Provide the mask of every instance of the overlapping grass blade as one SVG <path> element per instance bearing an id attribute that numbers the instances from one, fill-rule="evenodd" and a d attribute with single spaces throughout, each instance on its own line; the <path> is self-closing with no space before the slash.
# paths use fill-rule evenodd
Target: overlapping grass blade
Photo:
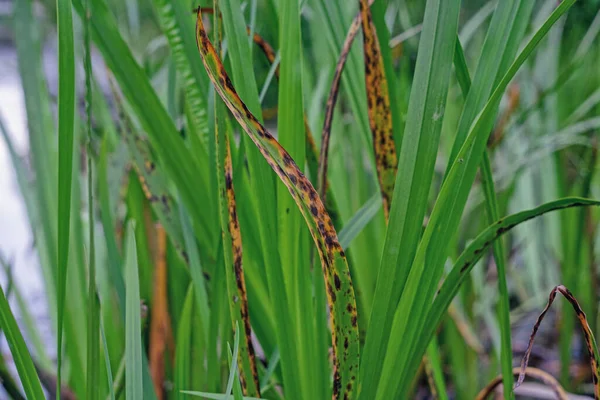
<path id="1" fill-rule="evenodd" d="M 237 333 L 241 338 L 241 350 L 238 354 L 237 364 L 240 370 L 239 375 L 244 393 L 248 395 L 260 397 L 260 389 L 256 365 L 254 348 L 251 338 L 252 332 L 248 307 L 248 302 L 242 258 L 242 239 L 238 216 L 234 186 L 233 172 L 229 140 L 225 129 L 224 112 L 219 110 L 222 104 L 215 104 L 215 137 L 217 160 L 215 171 L 217 175 L 220 214 L 227 286 L 229 311 L 233 327 L 242 324 L 243 329 Z"/>
<path id="2" fill-rule="evenodd" d="M 361 399 L 375 398 L 382 369 L 382 364 L 388 341 L 393 314 L 403 289 L 421 232 L 439 139 L 448 88 L 458 21 L 459 1 L 427 1 L 424 24 L 420 43 L 406 126 L 400 153 L 399 173 L 396 180 L 387 233 L 380 265 L 364 350 L 363 365 L 368 367 L 361 368 Z M 395 395 L 388 392 L 390 399 Z M 385 378 L 394 379 L 391 374 Z M 397 378 L 397 371 L 393 375 Z"/>
<path id="3" fill-rule="evenodd" d="M 442 319 L 452 300 L 456 295 L 461 285 L 467 277 L 470 271 L 490 247 L 496 239 L 523 222 L 552 211 L 581 206 L 600 206 L 600 201 L 577 198 L 564 198 L 545 204 L 541 206 L 502 218 L 479 234 L 460 255 L 438 291 L 425 321 L 425 326 L 417 347 L 411 357 L 413 361 L 418 360 L 416 354 L 422 354 Z"/>
<path id="4" fill-rule="evenodd" d="M 331 314 L 332 330 L 332 340 L 334 352 L 334 374 L 333 397 L 338 398 L 345 395 L 351 397 L 355 389 L 355 371 L 358 366 L 359 357 L 356 303 L 346 260 L 329 217 L 312 184 L 304 177 L 291 157 L 255 118 L 238 96 L 203 27 L 201 10 L 198 10 L 197 27 L 197 35 L 198 47 L 208 73 L 218 93 L 238 121 L 285 184 L 301 211 L 310 230 L 320 255 Z"/>
<path id="5" fill-rule="evenodd" d="M 296 343 L 296 363 L 298 371 L 296 375 L 302 398 L 319 398 L 328 397 L 329 383 L 329 361 L 318 352 L 325 350 L 320 345 L 319 337 L 323 334 L 319 330 L 319 322 L 314 323 L 317 318 L 322 318 L 324 314 L 315 312 L 314 307 L 325 307 L 324 300 L 322 305 L 313 299 L 313 275 L 310 268 L 306 268 L 315 252 L 310 251 L 309 232 L 302 220 L 302 215 L 294 203 L 295 199 L 288 195 L 288 188 L 280 181 L 277 185 L 277 216 L 278 228 L 280 232 L 278 244 L 291 313 L 295 314 L 293 335 Z M 279 142 L 293 160 L 297 161 L 301 172 L 304 170 L 306 155 L 306 123 L 303 104 L 303 72 L 300 67 L 305 56 L 303 52 L 300 7 L 300 1 L 280 2 L 279 11 L 279 44 L 280 52 L 277 129 Z"/>
<path id="6" fill-rule="evenodd" d="M 186 299 L 177 331 L 174 373 L 175 399 L 185 399 L 185 395 L 181 392 L 186 388 L 190 387 L 191 371 L 191 358 L 192 343 L 191 339 L 192 333 L 192 322 L 194 306 L 194 288 L 191 284 L 187 291 Z"/>
<path id="7" fill-rule="evenodd" d="M 504 387 L 512 387 L 513 383 L 512 378 L 512 349 L 510 333 L 510 314 L 508 292 L 506 280 L 506 265 L 503 242 L 501 238 L 493 243 L 493 253 L 496 264 L 498 276 L 499 301 L 498 310 L 498 317 L 500 324 L 501 346 L 501 361 L 502 371 L 504 378 Z M 480 167 L 482 179 L 482 185 L 484 193 L 487 221 L 490 224 L 499 219 L 499 214 L 490 158 L 486 149 Z M 467 98 L 471 85 L 470 75 L 464 57 L 464 53 L 459 40 L 457 39 L 454 63 L 458 81 L 465 98 Z M 504 390 L 506 400 L 507 399 L 514 397 L 511 390 Z"/>
<path id="8" fill-rule="evenodd" d="M 99 377 L 100 345 L 99 341 L 100 325 L 100 313 L 96 282 L 96 267 L 94 201 L 93 188 L 94 190 L 92 139 L 92 76 L 91 49 L 89 27 L 89 22 L 91 15 L 89 8 L 89 0 L 86 0 L 86 16 L 83 22 L 84 28 L 84 61 L 86 105 L 86 126 L 87 136 L 88 206 L 89 239 L 88 256 L 88 304 L 87 327 L 86 382 L 86 399 L 95 400 L 99 398 Z"/>
<path id="9" fill-rule="evenodd" d="M 198 239 L 204 248 L 216 252 L 215 242 L 218 238 L 210 227 L 216 223 L 216 214 L 210 212 L 214 207 L 214 199 L 208 195 L 208 168 L 201 168 L 202 162 L 207 162 L 206 159 L 193 157 L 178 133 L 172 120 L 161 103 L 146 74 L 137 63 L 118 30 L 113 15 L 103 0 L 91 0 L 91 11 L 94 16 L 90 26 L 93 40 L 119 85 L 125 98 L 148 135 L 150 142 L 167 174 L 177 188 L 185 205 L 191 216 L 194 227 L 198 233 Z M 80 15 L 86 15 L 81 0 L 74 0 L 73 5 Z M 198 207 L 199 202 L 206 207 Z"/>
<path id="10" fill-rule="evenodd" d="M 20 379 L 27 398 L 37 400 L 41 400 L 45 398 L 40 381 L 25 342 L 2 289 L 0 287 L 0 325 L 8 343 Z"/>
<path id="11" fill-rule="evenodd" d="M 126 344 L 125 348 L 126 372 L 126 398 L 131 399 L 140 399 L 144 398 L 142 371 L 142 344 L 140 306 L 141 308 L 139 289 L 138 262 L 134 228 L 132 222 L 127 227 L 127 234 L 125 252 L 125 281 L 127 285 L 126 298 Z"/>
<path id="12" fill-rule="evenodd" d="M 419 332 L 424 326 L 423 322 L 442 272 L 441 268 L 446 255 L 447 245 L 447 238 L 454 234 L 463 210 L 488 138 L 500 100 L 506 88 L 518 70 L 552 26 L 569 8 L 576 0 L 567 0 L 562 2 L 526 45 L 497 86 L 482 111 L 475 120 L 450 172 L 445 180 L 418 248 L 403 297 L 397 309 L 390 335 L 395 338 L 394 345 L 388 348 L 388 354 L 399 354 L 396 350 L 400 343 L 412 349 L 421 348 L 413 345 L 425 339 Z M 387 356 L 386 376 L 396 376 L 400 370 L 401 382 L 390 384 L 396 387 L 399 393 L 405 393 L 416 367 L 407 360 L 412 356 L 403 352 L 396 360 Z M 413 319 L 419 323 L 407 325 L 407 321 Z M 428 273 L 424 274 L 425 264 L 428 268 Z"/>
<path id="13" fill-rule="evenodd" d="M 203 71 L 202 65 L 196 54 L 196 49 L 194 41 L 194 29 L 193 22 L 189 15 L 189 10 L 185 2 L 166 0 L 153 0 L 160 25 L 168 40 L 172 53 L 186 96 L 186 101 L 189 107 L 192 123 L 191 132 L 201 137 L 201 142 L 208 151 L 208 118 L 205 101 L 205 96 L 208 86 L 208 80 Z"/>
<path id="14" fill-rule="evenodd" d="M 319 161 L 320 154 L 316 146 L 315 140 L 305 114 L 304 119 L 304 125 L 306 141 L 306 150 L 305 152 L 307 164 L 311 179 L 314 181 L 319 179 L 320 162 Z M 339 227 L 341 224 L 338 207 L 332 190 L 327 181 L 326 177 L 321 176 L 325 190 L 319 189 L 318 190 L 326 206 L 326 208 L 332 219 L 334 226 Z M 261 49 L 269 62 L 274 67 L 273 73 L 279 80 L 280 72 L 280 67 L 275 52 L 270 44 L 263 39 L 258 33 L 253 33 L 253 42 Z"/>
<path id="15" fill-rule="evenodd" d="M 58 207 L 57 212 L 58 220 L 57 299 L 57 382 L 56 397 L 61 398 L 60 394 L 62 371 L 62 348 L 64 309 L 66 294 L 68 257 L 69 253 L 71 210 L 71 191 L 73 167 L 75 102 L 75 67 L 73 29 L 71 4 L 70 0 L 57 0 L 58 52 L 59 87 L 58 92 L 58 136 L 59 140 L 58 185 Z"/>

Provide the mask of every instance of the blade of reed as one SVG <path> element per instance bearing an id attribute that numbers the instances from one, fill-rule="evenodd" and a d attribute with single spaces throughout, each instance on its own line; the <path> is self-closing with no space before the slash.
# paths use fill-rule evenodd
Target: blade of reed
<path id="1" fill-rule="evenodd" d="M 341 245 L 344 250 L 348 248 L 353 239 L 361 233 L 365 227 L 375 216 L 381 207 L 383 202 L 380 199 L 380 193 L 376 193 L 366 202 L 344 226 L 344 227 L 339 234 L 339 240 Z"/>
<path id="2" fill-rule="evenodd" d="M 573 198 L 565 198 L 550 202 L 533 209 L 527 210 L 507 216 L 495 222 L 479 234 L 469 245 L 458 258 L 437 293 L 435 299 L 426 319 L 426 327 L 423 331 L 417 348 L 412 356 L 413 361 L 418 360 L 416 354 L 422 354 L 438 326 L 456 294 L 472 269 L 493 243 L 495 239 L 505 234 L 512 229 L 522 223 L 546 213 L 567 208 L 585 206 L 600 206 L 600 201 L 571 197 Z"/>
<path id="3" fill-rule="evenodd" d="M 191 361 L 192 343 L 191 339 L 192 333 L 192 322 L 194 307 L 194 287 L 192 283 L 188 288 L 186 298 L 177 331 L 176 347 L 174 373 L 174 397 L 178 400 L 184 400 L 186 396 L 182 392 L 186 387 L 190 387 L 191 371 Z"/>
<path id="4" fill-rule="evenodd" d="M 208 150 L 208 117 L 204 98 L 208 87 L 208 81 L 201 64 L 196 54 L 196 47 L 194 41 L 194 29 L 193 22 L 189 17 L 189 9 L 186 2 L 167 0 L 153 0 L 161 28 L 165 34 L 171 48 L 173 58 L 184 89 L 192 123 L 191 132 L 200 134 L 202 144 Z"/>
<path id="5" fill-rule="evenodd" d="M 319 173 L 319 152 L 316 146 L 315 140 L 305 114 L 304 119 L 304 125 L 306 140 L 306 148 L 305 152 L 307 164 L 311 179 L 318 179 Z M 341 226 L 339 212 L 335 196 L 328 183 L 325 176 L 324 181 L 325 192 L 319 191 L 333 222 L 336 227 Z M 265 41 L 263 37 L 256 33 L 253 33 L 253 42 L 260 48 L 267 59 L 275 69 L 273 71 L 274 76 L 279 79 L 280 73 L 280 67 L 277 61 L 277 56 L 271 45 Z"/>
<path id="6" fill-rule="evenodd" d="M 90 21 L 92 38 L 110 70 L 119 84 L 124 97 L 147 134 L 153 147 L 167 174 L 177 188 L 185 205 L 192 217 L 193 224 L 203 248 L 215 252 L 217 247 L 215 243 L 217 239 L 214 230 L 210 229 L 217 216 L 209 211 L 214 209 L 213 198 L 209 196 L 208 167 L 202 168 L 202 163 L 208 160 L 194 158 L 178 133 L 174 123 L 161 103 L 146 74 L 136 62 L 129 48 L 123 39 L 116 25 L 115 18 L 103 0 L 90 0 L 94 18 Z M 73 0 L 73 4 L 79 15 L 85 15 L 81 0 Z M 206 207 L 198 207 L 199 202 Z"/>
<path id="7" fill-rule="evenodd" d="M 137 256 L 135 234 L 133 222 L 130 222 L 126 228 L 125 267 L 125 281 L 127 286 L 126 295 L 126 339 L 125 354 L 126 382 L 125 387 L 127 399 L 144 399 L 142 371 L 142 341 L 140 307 L 141 307 L 139 291 L 138 262 Z"/>
<path id="8" fill-rule="evenodd" d="M 382 55 L 377 34 L 367 0 L 360 0 L 359 4 L 363 37 L 363 47 L 365 63 L 365 76 L 367 92 L 367 100 L 369 120 L 371 130 L 375 157 L 376 168 L 382 196 L 384 213 L 387 221 L 389 212 L 398 165 L 392 126 L 392 119 L 388 87 Z"/>
<path id="9" fill-rule="evenodd" d="M 233 178 L 233 171 L 227 133 L 225 131 L 224 110 L 219 110 L 222 104 L 215 104 L 215 138 L 217 161 L 215 170 L 217 174 L 220 213 L 226 276 L 229 308 L 232 326 L 242 324 L 243 328 L 238 334 L 241 338 L 241 350 L 238 354 L 239 377 L 245 394 L 260 397 L 258 374 L 256 367 L 254 347 L 251 338 L 252 332 L 248 307 L 248 301 L 242 259 L 242 237 L 237 212 Z"/>
<path id="10" fill-rule="evenodd" d="M 255 118 L 238 96 L 203 27 L 201 10 L 198 10 L 197 27 L 197 37 L 198 47 L 207 71 L 217 91 L 237 120 L 287 187 L 301 211 L 310 230 L 320 255 L 331 314 L 334 361 L 334 374 L 333 395 L 335 399 L 343 396 L 352 397 L 355 386 L 355 371 L 358 366 L 359 355 L 356 304 L 346 260 L 331 221 L 318 195 L 311 184 L 300 171 L 294 161 L 289 155 Z"/>
<path id="11" fill-rule="evenodd" d="M 600 359 L 595 338 L 591 329 L 587 321 L 586 314 L 581 308 L 578 302 L 571 292 L 564 285 L 558 285 L 550 293 L 547 305 L 537 319 L 530 336 L 528 345 L 521 363 L 521 370 L 517 381 L 515 387 L 521 385 L 524 379 L 535 336 L 544 317 L 551 306 L 558 292 L 565 297 L 571 304 L 576 314 L 581 326 L 589 355 L 594 389 L 594 397 L 596 400 L 600 399 Z"/>
<path id="12" fill-rule="evenodd" d="M 83 21 L 84 29 L 84 60 L 86 108 L 87 151 L 88 191 L 88 213 L 89 235 L 88 262 L 88 296 L 86 370 L 86 399 L 95 400 L 99 398 L 99 384 L 100 338 L 100 317 L 99 300 L 97 292 L 96 277 L 95 225 L 94 211 L 94 199 L 93 190 L 94 186 L 93 171 L 92 122 L 92 75 L 91 50 L 89 24 L 91 17 L 89 6 L 89 0 L 85 0 L 86 13 Z"/>
<path id="13" fill-rule="evenodd" d="M 13 314 L 8 303 L 3 290 L 0 286 L 0 326 L 8 343 L 19 377 L 27 398 L 37 400 L 41 400 L 45 398 L 43 390 L 31 357 Z"/>
<path id="14" fill-rule="evenodd" d="M 498 306 L 498 317 L 500 326 L 501 344 L 501 350 L 500 354 L 501 362 L 502 374 L 504 378 L 503 384 L 505 388 L 509 388 L 513 386 L 512 361 L 512 351 L 510 321 L 510 312 L 508 290 L 506 280 L 506 264 L 505 253 L 502 238 L 500 238 L 493 243 L 493 254 L 496 265 L 499 295 Z M 487 223 L 490 224 L 499 219 L 499 214 L 496 193 L 493 180 L 492 169 L 488 152 L 486 149 L 480 166 L 481 178 L 485 201 L 487 219 Z M 464 53 L 459 39 L 457 38 L 454 62 L 457 79 L 461 88 L 464 99 L 468 98 L 468 94 L 471 87 L 471 80 L 469 71 L 465 61 Z M 515 394 L 510 390 L 504 390 L 505 400 L 513 398 Z"/>
<path id="15" fill-rule="evenodd" d="M 69 0 L 57 0 L 58 59 L 59 88 L 58 93 L 58 135 L 59 139 L 58 188 L 58 239 L 57 246 L 58 250 L 57 269 L 58 282 L 57 287 L 57 376 L 56 397 L 61 398 L 60 393 L 62 373 L 62 348 L 64 309 L 66 294 L 67 276 L 70 236 L 71 206 L 71 193 L 74 145 L 75 81 L 74 45 L 71 3 Z"/>
<path id="16" fill-rule="evenodd" d="M 298 358 L 294 332 L 295 326 L 290 307 L 293 302 L 287 292 L 284 268 L 281 262 L 279 247 L 273 245 L 279 242 L 277 217 L 278 211 L 277 190 L 273 174 L 261 153 L 253 144 L 250 136 L 242 135 L 242 144 L 247 157 L 249 177 L 251 177 L 249 185 L 239 186 L 240 203 L 253 205 L 255 227 L 247 227 L 256 230 L 260 243 L 264 268 L 274 313 L 277 317 L 277 327 L 275 337 L 281 353 L 282 361 L 282 372 L 287 396 L 293 399 L 297 396 L 301 399 L 300 381 L 295 373 L 294 366 Z M 222 15 L 224 32 L 227 43 L 233 81 L 242 99 L 248 106 L 249 112 L 261 119 L 261 110 L 256 81 L 252 69 L 245 67 L 252 64 L 251 44 L 248 39 L 246 24 L 240 6 L 240 0 L 231 0 L 219 3 Z"/>
<path id="17" fill-rule="evenodd" d="M 429 1 L 426 5 L 423 33 L 421 37 L 406 126 L 400 151 L 400 162 L 393 195 L 394 204 L 390 211 L 389 223 L 379 270 L 364 350 L 363 362 L 366 367 L 361 369 L 361 399 L 374 399 L 381 376 L 382 363 L 389 338 L 393 315 L 408 275 L 410 266 L 422 228 L 438 145 L 448 88 L 458 20 L 460 1 Z"/>
<path id="18" fill-rule="evenodd" d="M 520 67 L 557 20 L 568 10 L 575 0 L 565 0 L 556 9 L 544 24 L 540 27 L 515 60 L 496 88 L 480 114 L 475 120 L 450 172 L 444 182 L 419 246 L 413 264 L 408 282 L 397 310 L 391 334 L 394 338 L 394 346 L 389 348 L 387 354 L 399 354 L 394 350 L 401 344 L 415 350 L 413 343 L 424 340 L 424 336 L 418 333 L 425 327 L 422 323 L 407 326 L 406 321 L 414 319 L 418 321 L 424 319 L 436 289 L 441 274 L 448 242 L 447 238 L 452 236 L 455 231 L 464 207 L 493 124 L 499 103 L 506 88 Z M 388 377 L 393 369 L 395 377 L 402 370 L 400 382 L 390 382 L 391 386 L 396 386 L 400 393 L 405 393 L 416 367 L 414 363 L 408 364 L 409 354 L 403 353 L 394 361 L 388 356 L 387 361 Z M 424 275 L 424 268 L 427 263 L 428 273 Z"/>
<path id="19" fill-rule="evenodd" d="M 323 353 L 319 354 L 319 337 L 323 332 L 318 330 L 320 325 L 316 319 L 324 316 L 315 312 L 315 301 L 313 297 L 313 275 L 311 269 L 307 268 L 314 256 L 314 251 L 310 251 L 309 232 L 302 220 L 302 214 L 295 205 L 295 199 L 288 195 L 288 189 L 285 184 L 280 182 L 277 186 L 277 218 L 279 233 L 279 248 L 284 277 L 287 287 L 294 327 L 293 334 L 297 349 L 295 362 L 301 398 L 325 398 L 329 396 L 329 362 Z M 303 97 L 303 72 L 301 66 L 303 62 L 302 34 L 300 12 L 300 2 L 296 1 L 279 2 L 279 45 L 280 53 L 277 130 L 279 142 L 293 160 L 297 160 L 300 171 L 304 170 L 306 155 L 306 120 L 304 116 Z M 325 310 L 324 300 L 322 306 Z"/>
<path id="20" fill-rule="evenodd" d="M 103 322 L 100 319 L 100 334 L 102 341 L 104 357 L 106 371 L 108 390 L 108 400 L 115 400 L 114 384 L 113 379 L 112 371 L 110 362 L 110 358 L 107 340 Z"/>

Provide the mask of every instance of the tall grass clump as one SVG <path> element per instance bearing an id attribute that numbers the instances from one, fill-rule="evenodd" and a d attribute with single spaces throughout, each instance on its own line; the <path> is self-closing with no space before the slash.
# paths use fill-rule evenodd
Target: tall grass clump
<path id="1" fill-rule="evenodd" d="M 485 398 L 495 392 L 510 400 L 517 394 L 566 396 L 574 392 L 600 397 L 600 361 L 594 335 L 598 333 L 598 229 L 599 224 L 598 133 L 600 128 L 599 1 L 508 0 L 485 2 L 452 0 L 403 1 L 391 0 L 149 0 L 58 0 L 54 2 L 22 0 L 13 3 L 12 32 L 24 94 L 31 162 L 16 152 L 10 134 L 0 125 L 29 219 L 54 329 L 49 339 L 38 328 L 23 297 L 27 289 L 11 281 L 0 293 L 0 325 L 13 359 L 0 358 L 2 388 L 13 398 L 134 399 L 326 399 Z M 43 72 L 42 50 L 57 42 L 58 92 Z M 554 360 L 530 358 L 536 333 L 553 337 L 542 344 Z M 572 304 L 550 309 L 557 293 Z M 542 387 L 523 382 L 526 377 L 542 381 Z M 572 352 L 573 342 L 586 349 L 585 354 Z M 549 312 L 556 324 L 540 324 Z"/>

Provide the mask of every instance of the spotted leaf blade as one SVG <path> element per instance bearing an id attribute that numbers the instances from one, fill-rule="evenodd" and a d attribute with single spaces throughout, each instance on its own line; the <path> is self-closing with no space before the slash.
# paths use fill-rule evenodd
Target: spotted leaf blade
<path id="1" fill-rule="evenodd" d="M 395 143 L 394 144 L 392 121 L 388 85 L 385 73 L 384 64 L 377 35 L 367 0 L 360 0 L 360 12 L 363 35 L 363 44 L 369 122 L 372 133 L 377 173 L 384 206 L 384 212 L 387 220 L 389 213 L 398 165 Z"/>
<path id="2" fill-rule="evenodd" d="M 304 217 L 316 245 L 321 261 L 331 316 L 334 366 L 333 398 L 353 398 L 359 361 L 359 344 L 356 303 L 352 284 L 346 259 L 331 220 L 315 189 L 286 151 L 258 121 L 238 96 L 223 65 L 208 38 L 202 22 L 202 15 L 199 9 L 197 15 L 197 45 L 207 72 L 217 92 L 228 107 L 240 125 L 248 135 L 288 189 Z"/>
<path id="3" fill-rule="evenodd" d="M 245 280 L 242 261 L 242 238 L 238 219 L 233 181 L 233 170 L 228 137 L 224 131 L 225 124 L 221 117 L 224 113 L 219 110 L 221 105 L 216 105 L 215 142 L 217 154 L 216 163 L 219 198 L 219 205 L 222 231 L 224 256 L 227 282 L 228 302 L 233 326 L 240 325 L 244 328 L 239 330 L 240 340 L 237 365 L 238 365 L 240 382 L 245 395 L 260 397 L 260 387 L 255 359 L 255 353 L 251 339 L 251 329 Z"/>

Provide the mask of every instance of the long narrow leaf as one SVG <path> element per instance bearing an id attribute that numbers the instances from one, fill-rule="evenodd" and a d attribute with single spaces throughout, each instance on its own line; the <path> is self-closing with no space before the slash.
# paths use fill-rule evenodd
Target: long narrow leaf
<path id="1" fill-rule="evenodd" d="M 393 194 L 394 202 L 390 212 L 389 223 L 379 269 L 378 276 L 365 344 L 363 362 L 366 367 L 361 369 L 361 399 L 375 399 L 379 380 L 383 377 L 389 380 L 398 380 L 397 372 L 387 375 L 381 373 L 393 319 L 393 314 L 404 288 L 422 228 L 438 147 L 448 89 L 461 1 L 449 1 L 431 0 L 427 2 L 408 112 L 408 117 L 400 153 L 399 166 Z M 387 392 L 387 398 L 393 398 L 394 394 Z"/>
<path id="2" fill-rule="evenodd" d="M 377 34 L 367 0 L 359 0 L 363 39 L 363 46 L 365 62 L 365 75 L 367 91 L 367 101 L 370 126 L 372 132 L 376 166 L 383 202 L 384 213 L 387 221 L 391 204 L 398 163 L 393 135 L 391 110 L 387 79 L 385 73 L 384 64 Z"/>
<path id="3" fill-rule="evenodd" d="M 144 399 L 142 371 L 142 344 L 140 306 L 141 308 L 139 289 L 138 263 L 134 228 L 131 223 L 127 228 L 125 269 L 127 289 L 126 294 L 126 346 L 125 350 L 126 370 L 126 398 L 131 399 Z"/>
<path id="4" fill-rule="evenodd" d="M 410 380 L 417 366 L 408 363 L 409 354 L 402 354 L 394 360 L 388 355 L 395 354 L 397 348 L 400 344 L 416 350 L 415 342 L 424 340 L 424 336 L 419 333 L 418 327 L 426 325 L 420 323 L 408 326 L 405 322 L 412 318 L 421 321 L 427 314 L 440 277 L 447 248 L 447 239 L 455 230 L 463 210 L 487 141 L 499 103 L 506 88 L 518 70 L 552 26 L 569 8 L 576 0 L 565 0 L 557 8 L 526 45 L 497 86 L 480 114 L 475 120 L 450 172 L 445 180 L 418 248 L 407 285 L 410 290 L 403 293 L 403 299 L 398 306 L 391 333 L 396 339 L 394 348 L 388 348 L 387 366 L 389 374 L 393 370 L 395 375 L 402 370 L 401 381 L 392 383 L 401 393 L 406 391 Z M 429 271 L 425 274 L 425 264 Z"/>
<path id="5" fill-rule="evenodd" d="M 41 400 L 45 398 L 42 387 L 32 360 L 22 335 L 2 289 L 0 287 L 0 326 L 6 338 L 13 357 L 13 359 L 27 398 L 35 400 Z"/>
<path id="6" fill-rule="evenodd" d="M 64 316 L 64 305 L 66 296 L 67 270 L 69 252 L 71 211 L 71 191 L 73 164 L 74 140 L 75 86 L 74 45 L 71 4 L 70 0 L 57 0 L 58 52 L 59 86 L 58 114 L 59 150 L 58 208 L 58 258 L 57 263 L 58 269 L 57 274 L 58 278 L 57 291 L 57 382 L 56 397 L 61 398 L 60 394 L 61 382 L 63 324 Z"/>
<path id="7" fill-rule="evenodd" d="M 426 326 L 414 354 L 422 354 L 429 340 L 433 335 L 442 318 L 462 284 L 472 269 L 490 247 L 496 239 L 515 227 L 524 222 L 549 212 L 572 207 L 587 206 L 600 206 L 600 201 L 577 198 L 564 198 L 543 205 L 533 209 L 520 212 L 503 218 L 487 228 L 474 239 L 458 258 L 442 285 L 437 294 L 426 320 Z M 413 360 L 417 357 L 413 354 Z"/>
<path id="8" fill-rule="evenodd" d="M 217 91 L 237 120 L 287 187 L 304 217 L 317 247 L 321 260 L 329 304 L 331 310 L 332 338 L 334 353 L 334 376 L 333 395 L 336 399 L 345 396 L 351 398 L 355 388 L 355 376 L 359 360 L 357 319 L 354 293 L 345 256 L 338 241 L 336 232 L 320 198 L 310 182 L 304 177 L 291 157 L 255 118 L 238 96 L 203 27 L 201 10 L 198 10 L 197 27 L 197 40 L 199 50 L 208 73 Z"/>

